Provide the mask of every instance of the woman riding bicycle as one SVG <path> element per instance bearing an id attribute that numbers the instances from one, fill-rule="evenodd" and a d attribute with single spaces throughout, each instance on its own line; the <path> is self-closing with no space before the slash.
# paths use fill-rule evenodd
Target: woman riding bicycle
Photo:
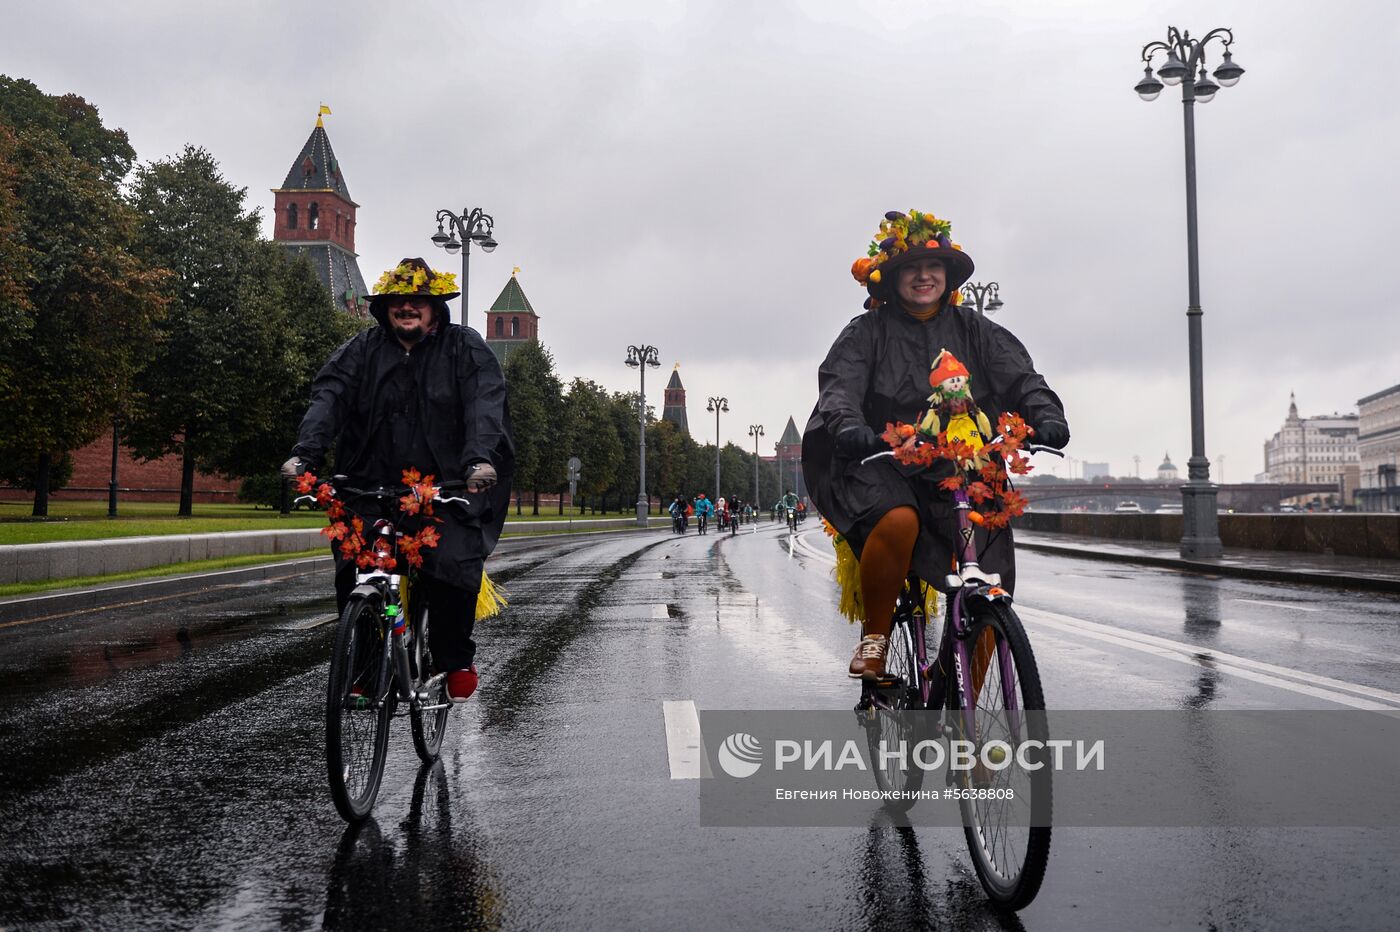
<path id="1" fill-rule="evenodd" d="M 866 312 L 853 319 L 837 337 L 819 371 L 819 398 L 803 436 L 803 472 L 813 503 L 858 555 L 864 620 L 862 637 L 848 670 L 853 678 L 877 679 L 883 672 L 893 609 L 911 567 L 925 580 L 942 580 L 950 565 L 957 524 L 951 500 L 936 484 L 948 473 L 903 466 L 886 457 L 863 465 L 862 458 L 891 448 L 879 436 L 890 422 L 917 424 L 928 406 L 929 371 L 942 350 L 952 353 L 969 370 L 974 403 L 995 424 L 1002 412 L 1018 412 L 1034 429 L 1037 443 L 1062 449 L 1070 439 L 1062 402 L 1035 368 L 1022 343 L 1007 330 L 961 303 L 957 291 L 975 271 L 972 258 L 950 239 L 951 225 L 926 212 L 887 213 L 867 256 L 857 260 L 851 274 L 867 288 Z M 1013 537 L 1009 528 L 976 538 L 982 568 L 1000 573 L 1005 589 L 1015 590 Z"/>

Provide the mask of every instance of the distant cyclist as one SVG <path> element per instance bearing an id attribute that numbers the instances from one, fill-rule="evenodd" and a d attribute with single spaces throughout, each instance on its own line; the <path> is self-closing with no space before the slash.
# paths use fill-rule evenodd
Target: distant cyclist
<path id="1" fill-rule="evenodd" d="M 714 514 L 714 505 L 703 492 L 698 494 L 694 502 L 694 510 L 697 520 L 698 534 L 706 534 L 708 518 Z"/>

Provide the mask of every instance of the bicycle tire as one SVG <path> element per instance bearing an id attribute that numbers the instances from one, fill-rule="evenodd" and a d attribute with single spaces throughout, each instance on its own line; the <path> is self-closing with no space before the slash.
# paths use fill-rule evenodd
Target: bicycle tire
<path id="1" fill-rule="evenodd" d="M 1028 772 L 1013 765 L 990 774 L 991 788 L 1006 788 L 1015 779 L 1015 800 L 959 800 L 967 845 L 978 877 L 990 900 L 1003 908 L 1018 910 L 1032 902 L 1041 887 L 1047 866 L 1051 840 L 1052 782 L 1050 766 Z M 1022 625 L 1012 608 L 1005 603 L 976 601 L 964 606 L 970 610 L 970 641 L 975 646 L 988 628 L 996 633 L 997 649 L 1009 650 L 1020 710 L 1044 712 L 1044 698 L 1035 658 Z M 975 728 L 982 741 L 1011 737 L 1005 721 L 997 721 L 997 711 L 1005 712 L 999 663 L 988 663 L 976 701 Z M 1022 718 L 1026 737 L 1045 741 L 1049 737 L 1044 714 Z M 950 678 L 948 709 L 961 713 L 962 697 L 954 680 Z M 1008 826 L 1003 816 L 1014 807 L 1025 811 L 1024 824 Z M 974 789 L 973 772 L 966 772 L 956 781 L 962 789 Z M 961 729 L 961 714 L 953 716 Z"/>
<path id="2" fill-rule="evenodd" d="M 439 685 L 428 700 L 428 704 L 442 707 L 428 710 L 419 709 L 417 701 L 412 705 L 410 711 L 411 728 L 415 750 L 423 763 L 432 763 L 439 755 L 451 707 L 447 699 L 445 678 Z M 414 643 L 413 656 L 416 660 L 414 672 L 418 684 L 426 683 L 431 663 L 429 649 L 429 610 L 424 607 L 414 631 Z"/>
<path id="3" fill-rule="evenodd" d="M 888 688 L 877 686 L 866 687 L 879 690 L 890 708 L 875 706 L 868 711 L 866 732 L 872 769 L 877 786 L 883 792 L 916 792 L 922 787 L 925 770 L 916 766 L 909 766 L 905 769 L 881 765 L 881 748 L 894 748 L 902 741 L 912 746 L 920 737 L 916 711 L 924 707 L 919 697 L 917 644 L 914 632 L 907 621 L 897 619 L 892 626 L 886 656 L 886 675 L 897 679 L 897 683 Z M 884 809 L 893 812 L 903 812 L 912 807 L 916 800 L 910 798 L 884 800 Z"/>
<path id="4" fill-rule="evenodd" d="M 392 683 L 381 683 L 383 653 L 387 648 L 382 608 L 377 600 L 352 595 L 339 621 L 330 666 L 327 693 L 326 750 L 328 781 L 337 812 L 348 822 L 362 821 L 372 810 L 382 779 L 387 754 L 388 728 L 392 707 Z M 374 697 L 387 696 L 377 709 L 373 707 Z M 351 699 L 352 686 L 360 689 L 361 697 Z"/>

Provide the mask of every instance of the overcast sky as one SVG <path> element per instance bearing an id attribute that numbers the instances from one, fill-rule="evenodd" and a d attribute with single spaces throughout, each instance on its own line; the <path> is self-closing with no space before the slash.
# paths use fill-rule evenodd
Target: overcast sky
<path id="1" fill-rule="evenodd" d="M 406 254 L 456 272 L 459 262 L 428 243 L 436 208 L 482 207 L 496 218 L 497 251 L 472 256 L 470 323 L 477 325 L 516 265 L 562 375 L 594 378 L 614 390 L 635 389 L 636 374 L 621 364 L 629 342 L 659 345 L 664 366 L 647 383 L 654 404 L 673 363 L 681 362 L 693 434 L 714 439 L 706 396 L 728 396 L 721 437 L 750 447 L 747 425 L 764 424 L 766 454 L 791 415 L 803 426 L 815 400 L 817 363 L 865 296 L 848 274 L 885 210 L 917 208 L 940 214 L 1007 303 L 996 319 L 1018 334 L 1067 406 L 1074 456 L 1131 476 L 1135 453 L 1148 476 L 1166 451 L 1183 467 L 1190 451 L 1183 135 L 1179 88 L 1147 105 L 1134 95 L 1142 46 L 1175 25 L 1198 34 L 1228 25 L 1245 78 L 1196 111 L 1208 454 L 1227 481 L 1244 481 L 1262 469 L 1262 442 L 1280 427 L 1292 389 L 1304 415 L 1355 410 L 1356 399 L 1400 382 L 1400 235 L 1400 111 L 1392 85 L 1400 22 L 1395 3 L 1282 1 L 1189 3 L 1078 0 L 870 2 L 602 0 L 568 3 L 9 2 L 0 39 L 0 71 L 95 102 L 108 125 L 124 127 L 143 162 L 175 154 L 186 141 L 208 148 L 269 222 L 272 197 L 312 128 L 321 101 L 335 111 L 325 122 L 358 212 L 359 263 L 368 282 Z"/>

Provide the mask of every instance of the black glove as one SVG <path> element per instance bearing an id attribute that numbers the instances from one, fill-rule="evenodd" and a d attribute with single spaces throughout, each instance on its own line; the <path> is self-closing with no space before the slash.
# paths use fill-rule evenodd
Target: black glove
<path id="1" fill-rule="evenodd" d="M 842 429 L 835 437 L 837 449 L 848 457 L 855 458 L 863 458 L 872 454 L 890 449 L 889 445 L 880 439 L 874 430 L 868 425 L 863 424 Z"/>
<path id="2" fill-rule="evenodd" d="M 467 491 L 474 493 L 481 492 L 495 485 L 498 479 L 497 471 L 492 464 L 485 462 L 480 462 L 472 465 L 468 468 Z"/>
<path id="3" fill-rule="evenodd" d="M 1070 433 L 1068 425 L 1064 420 L 1056 418 L 1047 418 L 1039 423 L 1035 428 L 1035 433 L 1032 442 L 1057 449 L 1063 449 L 1069 443 Z"/>
<path id="4" fill-rule="evenodd" d="M 293 479 L 297 478 L 306 472 L 310 465 L 297 456 L 293 456 L 283 464 L 280 471 L 282 476 L 289 479 Z"/>

